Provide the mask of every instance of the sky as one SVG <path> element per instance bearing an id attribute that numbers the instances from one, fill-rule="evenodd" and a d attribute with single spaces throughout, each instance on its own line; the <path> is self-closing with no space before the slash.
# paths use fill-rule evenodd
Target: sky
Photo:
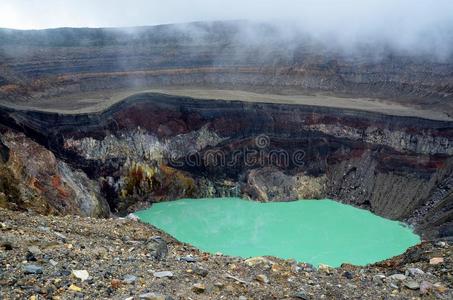
<path id="1" fill-rule="evenodd" d="M 451 25 L 453 21 L 453 0 L 308 0 L 122 0 L 0 0 L 0 27 L 23 29 L 36 29 L 62 27 L 113 27 L 151 25 L 197 21 L 238 19 L 263 20 L 292 20 L 313 31 L 338 30 L 351 32 L 361 30 L 375 31 L 382 30 L 392 31 L 410 27 L 414 31 L 429 27 Z"/>

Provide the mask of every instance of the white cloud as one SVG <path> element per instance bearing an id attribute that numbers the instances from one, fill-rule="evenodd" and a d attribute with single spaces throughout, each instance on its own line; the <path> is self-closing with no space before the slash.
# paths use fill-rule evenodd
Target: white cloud
<path id="1" fill-rule="evenodd" d="M 146 25 L 203 20 L 240 19 L 269 20 L 291 20 L 296 21 L 310 29 L 324 31 L 334 29 L 338 27 L 349 30 L 397 30 L 403 26 L 417 27 L 429 26 L 439 22 L 452 21 L 453 17 L 453 1 L 445 0 L 428 1 L 424 0 L 350 0 L 341 1 L 333 0 L 202 0 L 43 0 L 18 0 L 12 1 L 0 0 L 0 26 L 18 28 L 79 27 L 127 26 Z"/>

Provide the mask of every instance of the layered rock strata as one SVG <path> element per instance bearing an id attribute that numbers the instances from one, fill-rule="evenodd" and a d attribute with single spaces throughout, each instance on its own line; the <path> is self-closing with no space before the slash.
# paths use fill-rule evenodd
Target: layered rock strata
<path id="1" fill-rule="evenodd" d="M 331 198 L 368 209 L 387 218 L 410 221 L 427 237 L 452 236 L 452 186 L 453 123 L 410 117 L 401 117 L 361 111 L 312 106 L 226 101 L 199 100 L 162 94 L 142 93 L 128 98 L 99 113 L 75 114 L 63 114 L 2 108 L 0 112 L 0 122 L 2 126 L 2 151 L 6 167 L 14 162 L 14 149 L 8 137 L 25 135 L 56 158 L 59 175 L 79 178 L 76 183 L 66 180 L 77 196 L 76 186 L 81 182 L 94 193 L 100 204 L 104 198 L 112 211 L 126 212 L 156 201 L 169 200 L 185 197 L 241 196 L 263 201 L 285 201 L 303 198 Z M 90 209 L 80 209 L 86 214 L 98 205 L 89 204 Z"/>
<path id="2" fill-rule="evenodd" d="M 46 99 L 76 93 L 135 87 L 194 86 L 273 91 L 285 93 L 297 92 L 307 93 L 320 92 L 337 95 L 378 98 L 411 106 L 429 108 L 453 115 L 453 77 L 452 72 L 453 56 L 440 58 L 430 53 L 399 51 L 386 44 L 368 42 L 356 45 L 356 51 L 346 50 L 332 40 L 328 43 L 306 34 L 282 29 L 270 24 L 237 21 L 227 22 L 212 22 L 123 29 L 77 29 L 69 28 L 35 31 L 0 30 L 0 98 L 14 102 L 35 99 Z"/>

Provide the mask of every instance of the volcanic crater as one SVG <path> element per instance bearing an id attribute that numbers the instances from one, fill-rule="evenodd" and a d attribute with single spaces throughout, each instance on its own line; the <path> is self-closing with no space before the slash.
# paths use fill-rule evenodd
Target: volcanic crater
<path id="1" fill-rule="evenodd" d="M 289 61 L 288 51 L 271 44 L 265 45 L 272 55 L 260 55 L 264 45 L 242 45 L 235 37 L 241 25 L 234 22 L 193 24 L 206 34 L 202 42 L 171 26 L 143 27 L 133 39 L 118 29 L 58 29 L 45 32 L 2 31 L 0 78 L 2 177 L 12 183 L 2 188 L 2 205 L 19 209 L 33 208 L 42 212 L 62 214 L 73 213 L 92 216 L 107 216 L 112 212 L 122 214 L 158 201 L 190 197 L 213 197 L 238 196 L 261 201 L 286 201 L 304 198 L 330 198 L 367 209 L 381 216 L 411 223 L 419 233 L 428 238 L 452 236 L 452 179 L 453 129 L 451 100 L 453 91 L 450 62 L 436 63 L 425 57 L 406 57 L 389 52 L 379 61 L 370 59 L 371 51 L 354 56 L 318 51 L 320 46 L 306 41 L 295 44 Z M 301 162 L 296 163 L 288 159 L 302 152 Z M 261 137 L 266 138 L 264 147 L 255 142 Z M 195 164 L 188 158 L 197 158 Z"/>

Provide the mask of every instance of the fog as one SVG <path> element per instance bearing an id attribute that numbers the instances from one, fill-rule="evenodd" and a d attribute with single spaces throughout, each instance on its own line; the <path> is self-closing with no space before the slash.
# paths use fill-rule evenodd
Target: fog
<path id="1" fill-rule="evenodd" d="M 408 52 L 430 53 L 442 58 L 451 55 L 453 42 L 453 0 L 367 0 L 332 1 L 324 0 L 202 0 L 96 0 L 18 0 L 12 1 L 0 0 L 0 27 L 23 29 L 34 29 L 64 27 L 114 27 L 135 26 L 219 20 L 249 20 L 276 24 L 281 37 L 296 38 L 302 34 L 307 34 L 327 44 L 336 44 L 349 51 L 357 50 L 357 45 L 368 43 L 378 43 Z M 245 29 L 241 35 L 245 41 L 251 42 L 264 38 L 257 35 L 253 30 Z"/>

